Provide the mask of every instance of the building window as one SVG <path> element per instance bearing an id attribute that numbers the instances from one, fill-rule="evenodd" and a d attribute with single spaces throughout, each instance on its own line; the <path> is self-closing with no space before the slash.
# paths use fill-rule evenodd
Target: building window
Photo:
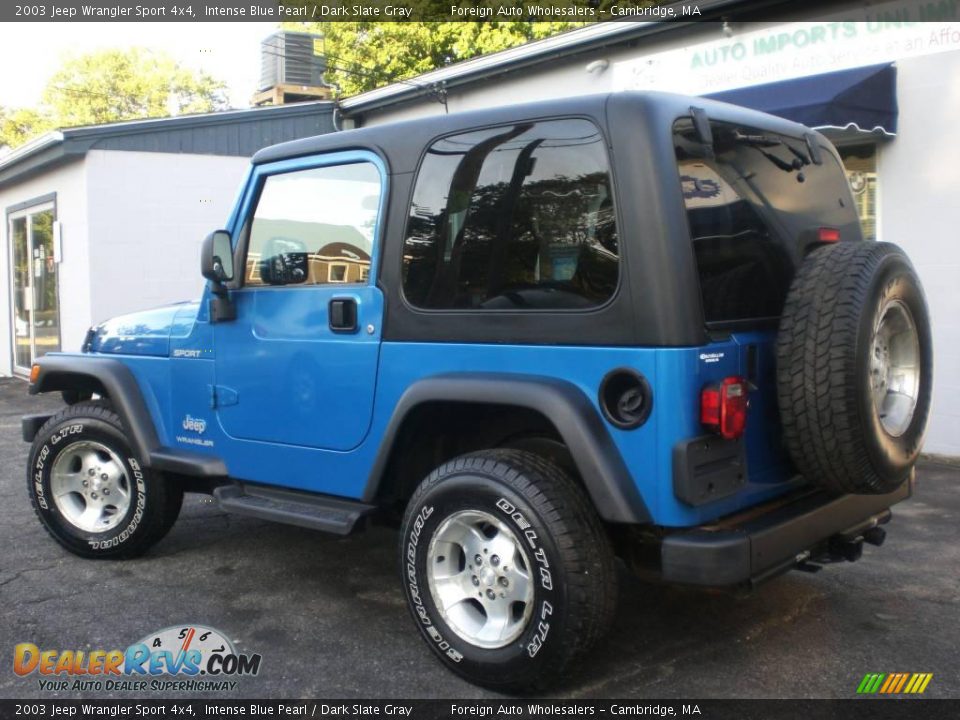
<path id="1" fill-rule="evenodd" d="M 348 266 L 342 263 L 330 263 L 328 266 L 328 282 L 333 283 L 344 283 L 348 282 L 347 276 Z"/>
<path id="2" fill-rule="evenodd" d="M 877 188 L 876 145 L 863 145 L 838 148 L 846 171 L 865 239 L 877 240 Z"/>
<path id="3" fill-rule="evenodd" d="M 379 170 L 370 162 L 359 162 L 344 165 L 328 166 L 268 176 L 263 186 L 252 221 L 246 262 L 245 281 L 246 286 L 321 285 L 335 283 L 362 283 L 368 278 L 375 229 L 380 202 L 381 184 Z"/>
<path id="4" fill-rule="evenodd" d="M 497 127 L 444 138 L 430 146 L 418 174 L 406 234 L 403 262 L 403 291 L 408 301 L 419 308 L 478 310 L 543 310 L 592 308 L 607 302 L 616 290 L 619 270 L 618 243 L 608 162 L 602 135 L 590 121 L 570 119 Z"/>

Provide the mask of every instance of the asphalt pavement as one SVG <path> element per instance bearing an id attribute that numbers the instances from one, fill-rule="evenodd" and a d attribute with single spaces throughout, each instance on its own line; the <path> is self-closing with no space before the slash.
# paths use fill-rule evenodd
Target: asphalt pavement
<path id="1" fill-rule="evenodd" d="M 41 692 L 36 673 L 21 679 L 11 670 L 14 645 L 29 641 L 43 649 L 84 650 L 123 648 L 152 632 L 171 626 L 199 623 L 225 632 L 241 652 L 262 654 L 260 675 L 239 680 L 236 690 L 218 697 L 258 698 L 495 698 L 442 669 L 418 635 L 404 603 L 397 566 L 397 533 L 380 527 L 345 539 L 222 513 L 208 497 L 188 495 L 178 522 L 167 537 L 142 558 L 128 561 L 85 561 L 59 548 L 42 529 L 28 502 L 25 478 L 27 447 L 20 439 L 20 415 L 57 409 L 59 397 L 27 397 L 22 380 L 0 379 L 0 658 L 0 698 L 73 698 L 132 697 L 126 693 Z M 866 672 L 933 672 L 926 696 L 960 698 L 960 468 L 926 463 L 919 470 L 916 496 L 895 508 L 885 546 L 865 549 L 862 561 L 833 566 L 815 574 L 793 572 L 772 581 L 747 598 L 645 584 L 623 572 L 618 618 L 612 632 L 556 694 L 557 698 L 851 698 Z"/>

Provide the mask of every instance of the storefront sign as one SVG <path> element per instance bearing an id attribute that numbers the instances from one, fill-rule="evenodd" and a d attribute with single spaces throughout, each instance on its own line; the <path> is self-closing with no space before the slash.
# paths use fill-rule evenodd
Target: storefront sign
<path id="1" fill-rule="evenodd" d="M 960 49 L 960 22 L 950 22 L 960 20 L 960 0 L 901 0 L 861 7 L 853 21 L 849 10 L 833 19 L 828 16 L 815 21 L 766 26 L 756 23 L 733 23 L 722 35 L 720 23 L 711 23 L 719 39 L 623 61 L 612 65 L 614 90 L 666 90 L 689 94 L 705 94 L 734 88 L 783 80 Z"/>

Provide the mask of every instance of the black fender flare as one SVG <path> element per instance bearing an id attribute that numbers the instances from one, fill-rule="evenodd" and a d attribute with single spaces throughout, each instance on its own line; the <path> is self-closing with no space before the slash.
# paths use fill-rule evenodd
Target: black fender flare
<path id="1" fill-rule="evenodd" d="M 578 387 L 567 381 L 546 377 L 507 373 L 448 373 L 424 378 L 414 383 L 403 393 L 394 410 L 385 432 L 363 496 L 364 502 L 371 502 L 380 486 L 397 435 L 409 413 L 421 404 L 446 401 L 515 406 L 539 412 L 553 424 L 568 448 L 586 489 L 600 517 L 609 522 L 622 523 L 650 523 L 651 517 L 632 476 L 601 418 L 598 410 Z"/>
<path id="2" fill-rule="evenodd" d="M 51 355 L 38 359 L 39 370 L 34 381 L 30 383 L 28 390 L 31 395 L 54 391 L 76 389 L 97 392 L 102 388 L 119 416 L 135 452 L 146 467 L 161 471 L 207 478 L 225 477 L 227 473 L 224 463 L 218 458 L 161 446 L 155 427 L 137 380 L 127 365 L 117 359 L 89 356 L 67 356 Z M 49 416 L 31 415 L 23 419 L 24 440 L 29 442 Z"/>

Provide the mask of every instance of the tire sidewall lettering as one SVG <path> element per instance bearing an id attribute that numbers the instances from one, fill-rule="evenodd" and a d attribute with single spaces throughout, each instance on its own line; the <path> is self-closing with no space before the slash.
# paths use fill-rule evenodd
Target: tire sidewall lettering
<path id="1" fill-rule="evenodd" d="M 81 422 L 79 423 L 73 423 L 63 426 L 56 432 L 51 435 L 49 440 L 50 444 L 55 446 L 65 439 L 73 435 L 79 434 L 83 432 L 85 428 L 85 424 Z"/>
<path id="2" fill-rule="evenodd" d="M 147 507 L 147 490 L 145 473 L 140 463 L 130 452 L 125 443 L 113 428 L 106 430 L 97 422 L 67 420 L 51 430 L 33 454 L 30 469 L 30 488 L 42 520 L 54 534 L 70 544 L 83 544 L 95 551 L 105 551 L 121 546 L 135 536 L 142 523 Z M 86 439 L 94 440 L 110 447 L 122 460 L 134 494 L 126 522 L 104 534 L 85 532 L 73 526 L 61 513 L 52 499 L 51 488 L 51 478 L 52 468 L 60 452 L 72 442 Z"/>
<path id="3" fill-rule="evenodd" d="M 434 506 L 422 505 L 419 510 L 406 540 L 405 549 L 406 576 L 408 592 L 416 617 L 428 638 L 433 642 L 437 650 L 442 653 L 453 662 L 460 663 L 464 657 L 444 637 L 431 617 L 423 601 L 423 593 L 430 591 L 421 589 L 417 569 L 417 552 L 427 520 L 434 514 Z"/>
<path id="4" fill-rule="evenodd" d="M 504 497 L 500 497 L 495 504 L 498 509 L 518 528 L 520 537 L 526 540 L 535 560 L 540 582 L 541 589 L 547 593 L 552 593 L 554 586 L 550 564 L 544 547 L 537 542 L 539 538 L 531 523 L 516 506 Z M 539 610 L 531 620 L 534 630 L 531 639 L 526 644 L 526 652 L 530 658 L 534 658 L 542 649 L 550 631 L 550 619 L 553 614 L 553 606 L 549 600 L 544 598 L 537 604 Z"/>
<path id="5" fill-rule="evenodd" d="M 126 461 L 133 473 L 133 479 L 138 491 L 135 509 L 129 523 L 116 537 L 102 541 L 92 540 L 88 541 L 91 548 L 95 550 L 103 550 L 118 546 L 124 543 L 133 535 L 140 524 L 146 507 L 146 491 L 143 472 L 135 458 L 127 457 Z"/>
<path id="6" fill-rule="evenodd" d="M 478 489 L 477 500 L 463 503 L 455 489 L 449 494 L 427 499 L 416 510 L 403 541 L 403 558 L 405 587 L 414 617 L 428 641 L 443 659 L 456 665 L 485 663 L 484 656 L 497 657 L 509 663 L 541 663 L 539 655 L 558 631 L 556 627 L 561 616 L 556 569 L 551 559 L 554 550 L 551 545 L 545 547 L 539 519 L 530 520 L 530 511 L 517 506 L 523 502 L 522 496 L 511 499 L 512 495 L 487 485 Z M 504 516 L 519 542 L 524 545 L 530 564 L 530 578 L 534 585 L 533 612 L 521 636 L 506 646 L 488 649 L 471 645 L 453 632 L 441 617 L 435 617 L 437 610 L 426 581 L 427 554 L 431 537 L 448 516 L 464 509 L 485 510 L 496 516 Z"/>

